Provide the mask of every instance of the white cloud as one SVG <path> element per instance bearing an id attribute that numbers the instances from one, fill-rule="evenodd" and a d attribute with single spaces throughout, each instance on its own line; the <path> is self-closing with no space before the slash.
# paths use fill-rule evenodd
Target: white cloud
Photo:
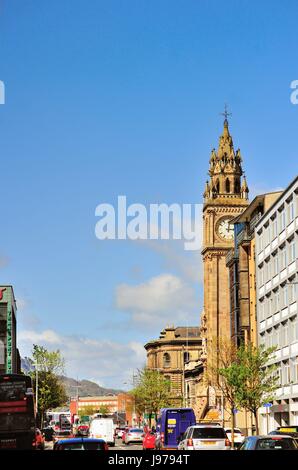
<path id="1" fill-rule="evenodd" d="M 68 376 L 75 378 L 91 380 L 95 381 L 103 386 L 123 389 L 128 388 L 122 382 L 128 382 L 134 370 L 143 366 L 146 361 L 146 353 L 141 343 L 133 342 L 127 344 L 123 344 L 107 340 L 99 340 L 82 336 L 68 335 L 62 335 L 52 330 L 48 329 L 43 331 L 27 330 L 20 331 L 18 335 L 18 345 L 22 356 L 30 356 L 33 344 L 40 344 L 50 350 L 60 349 L 61 352 L 66 362 L 66 371 Z"/>
<path id="2" fill-rule="evenodd" d="M 196 305 L 194 291 L 187 283 L 180 278 L 171 274 L 162 274 L 148 280 L 148 281 L 134 286 L 126 284 L 118 285 L 116 289 L 116 305 L 118 309 L 128 312 L 134 325 L 139 327 L 150 326 L 156 329 L 166 326 L 167 323 L 184 323 L 190 319 L 194 319 L 194 309 Z"/>

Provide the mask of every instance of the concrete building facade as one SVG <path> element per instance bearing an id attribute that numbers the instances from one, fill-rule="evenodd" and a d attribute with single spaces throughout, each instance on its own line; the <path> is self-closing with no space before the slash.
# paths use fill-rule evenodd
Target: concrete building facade
<path id="1" fill-rule="evenodd" d="M 281 425 L 298 425 L 298 299 L 297 295 L 298 267 L 298 177 L 295 179 L 257 223 L 255 228 L 256 238 L 257 323 L 259 344 L 263 344 L 267 347 L 276 346 L 277 350 L 272 361 L 277 367 L 276 373 L 278 378 L 279 387 L 274 401 L 271 407 L 263 407 L 260 411 L 260 428 L 262 433 L 270 431 Z"/>
<path id="2" fill-rule="evenodd" d="M 278 198 L 282 193 L 282 191 L 255 196 L 256 197 L 239 216 L 232 220 L 234 227 L 234 247 L 228 253 L 226 257 L 226 263 L 229 270 L 230 313 L 231 337 L 239 347 L 240 342 L 257 344 L 257 325 L 256 302 L 256 286 L 255 241 L 255 226 L 262 216 Z"/>

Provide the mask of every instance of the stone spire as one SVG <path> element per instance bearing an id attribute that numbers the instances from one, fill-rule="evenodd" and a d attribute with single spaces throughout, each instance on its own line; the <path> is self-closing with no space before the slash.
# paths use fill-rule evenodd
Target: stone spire
<path id="1" fill-rule="evenodd" d="M 229 131 L 228 114 L 226 108 L 224 114 L 225 117 L 223 125 L 223 131 L 220 137 L 217 151 L 212 148 L 209 164 L 209 180 L 206 184 L 204 194 L 204 199 L 206 203 L 209 199 L 225 198 L 243 198 L 248 199 L 248 187 L 245 178 L 242 185 L 241 178 L 243 174 L 242 165 L 242 159 L 240 149 L 234 151 L 233 140 Z"/>

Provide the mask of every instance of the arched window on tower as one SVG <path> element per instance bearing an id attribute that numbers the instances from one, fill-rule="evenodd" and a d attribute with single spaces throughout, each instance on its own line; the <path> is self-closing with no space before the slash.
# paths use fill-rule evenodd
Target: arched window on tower
<path id="1" fill-rule="evenodd" d="M 240 193 L 240 182 L 238 178 L 235 180 L 235 192 L 236 194 Z"/>
<path id="2" fill-rule="evenodd" d="M 216 189 L 218 195 L 220 191 L 220 186 L 219 181 L 218 179 L 216 183 Z"/>
<path id="3" fill-rule="evenodd" d="M 226 193 L 230 193 L 230 181 L 227 177 L 226 182 Z"/>
<path id="4" fill-rule="evenodd" d="M 171 365 L 171 359 L 169 353 L 164 353 L 163 358 L 163 367 L 165 368 L 169 368 Z"/>

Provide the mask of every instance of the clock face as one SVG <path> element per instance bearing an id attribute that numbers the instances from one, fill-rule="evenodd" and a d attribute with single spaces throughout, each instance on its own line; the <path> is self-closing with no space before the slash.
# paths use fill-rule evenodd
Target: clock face
<path id="1" fill-rule="evenodd" d="M 224 219 L 219 222 L 218 229 L 218 233 L 220 237 L 226 240 L 233 240 L 234 236 L 234 224 L 230 223 L 229 219 Z"/>

